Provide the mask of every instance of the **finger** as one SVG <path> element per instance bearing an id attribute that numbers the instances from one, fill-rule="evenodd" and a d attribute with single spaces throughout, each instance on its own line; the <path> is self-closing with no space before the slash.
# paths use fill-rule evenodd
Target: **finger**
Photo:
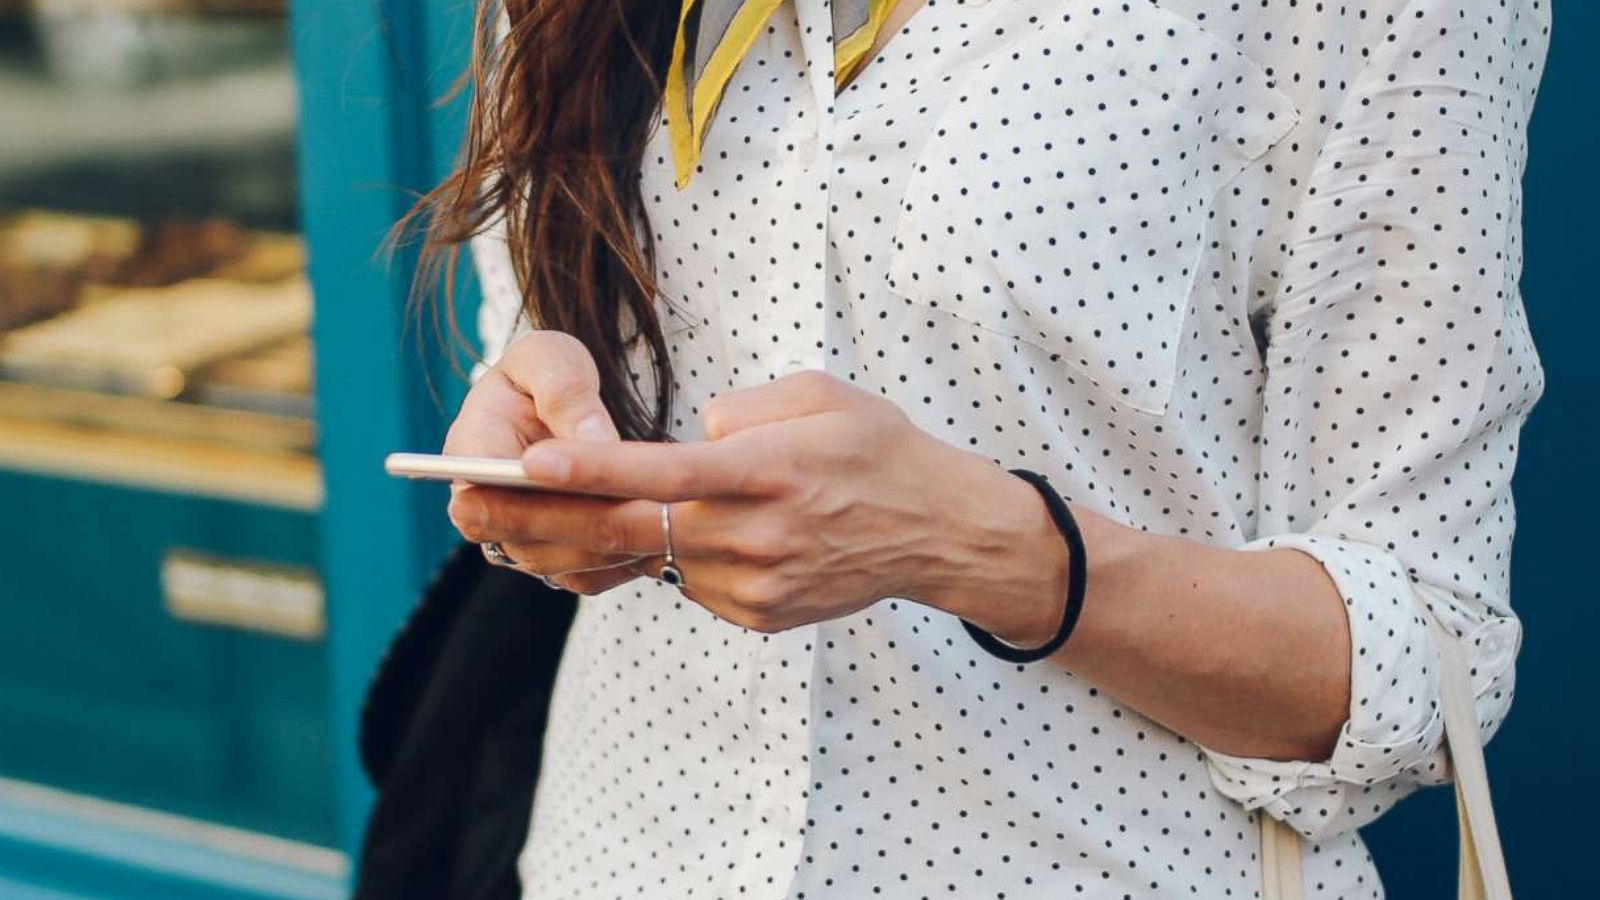
<path id="1" fill-rule="evenodd" d="M 469 389 L 444 441 L 443 452 L 453 455 L 516 458 L 529 443 L 550 436 L 550 431 L 540 421 L 532 399 L 498 370 L 491 369 Z"/>
<path id="2" fill-rule="evenodd" d="M 615 567 L 597 571 L 578 573 L 570 573 L 551 577 L 550 581 L 559 587 L 582 595 L 595 595 L 638 579 L 640 575 L 621 567 Z"/>
<path id="3" fill-rule="evenodd" d="M 517 458 L 527 446 L 537 440 L 550 436 L 550 431 L 539 419 L 533 400 L 498 369 L 490 369 L 469 389 L 446 435 L 442 452 L 449 455 L 496 458 Z M 454 495 L 467 485 L 463 482 L 452 482 L 451 490 Z"/>
<path id="4" fill-rule="evenodd" d="M 798 624 L 795 610 L 754 603 L 739 597 L 739 584 L 750 577 L 749 567 L 713 560 L 693 560 L 688 563 L 676 562 L 683 582 L 675 587 L 680 593 L 726 622 L 755 631 L 770 633 Z M 665 563 L 662 557 L 652 557 L 627 566 L 643 576 L 660 580 L 660 573 Z"/>
<path id="5" fill-rule="evenodd" d="M 585 444 L 554 438 L 531 445 L 522 457 L 524 471 L 532 480 L 557 490 L 617 497 L 643 498 L 666 502 L 716 496 L 772 493 L 778 486 L 773 463 L 779 450 L 761 439 L 676 443 L 622 441 L 600 445 Z"/>
<path id="6" fill-rule="evenodd" d="M 579 340 L 563 332 L 540 330 L 522 335 L 508 348 L 494 368 L 533 401 L 539 420 L 556 436 L 598 441 L 618 439 L 618 433 L 601 400 L 599 374 L 593 357 Z"/>
<path id="7" fill-rule="evenodd" d="M 835 377 L 819 371 L 812 370 L 794 373 L 767 383 L 718 395 L 706 403 L 703 414 L 704 432 L 707 440 L 716 440 L 755 426 L 844 408 L 859 398 L 860 390 Z"/>
<path id="8" fill-rule="evenodd" d="M 458 492 L 449 505 L 449 515 L 465 539 L 476 542 L 495 541 L 507 546 L 553 543 L 599 554 L 640 555 L 661 552 L 663 545 L 659 503 L 645 500 L 629 500 L 573 494 L 561 494 L 472 485 Z"/>
<path id="9" fill-rule="evenodd" d="M 545 542 L 522 544 L 502 543 L 500 545 L 504 553 L 514 561 L 519 569 L 546 577 L 579 573 L 594 572 L 623 566 L 645 558 L 643 554 L 600 554 L 577 547 Z"/>
<path id="10" fill-rule="evenodd" d="M 605 557 L 550 545 L 523 546 L 498 547 L 504 558 L 498 558 L 485 549 L 485 557 L 494 565 L 507 567 L 543 581 L 550 586 L 586 595 L 596 594 L 641 577 L 628 566 L 644 558 L 639 556 Z"/>

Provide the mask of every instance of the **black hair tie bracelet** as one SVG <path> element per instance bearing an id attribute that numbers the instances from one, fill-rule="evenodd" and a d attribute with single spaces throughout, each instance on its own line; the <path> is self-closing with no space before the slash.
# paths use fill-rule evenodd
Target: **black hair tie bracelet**
<path id="1" fill-rule="evenodd" d="M 1019 648 L 1004 642 L 988 632 L 963 619 L 962 624 L 977 644 L 989 653 L 1008 662 L 1025 663 L 1047 658 L 1061 648 L 1072 634 L 1082 610 L 1086 588 L 1086 564 L 1083 540 L 1075 520 L 1065 502 L 1044 477 L 1032 471 L 1021 469 L 1009 469 L 1011 473 L 1029 482 L 1041 495 L 1057 528 L 1062 534 L 1069 548 L 1069 575 L 1065 610 L 1057 633 L 1049 642 L 1037 648 Z"/>

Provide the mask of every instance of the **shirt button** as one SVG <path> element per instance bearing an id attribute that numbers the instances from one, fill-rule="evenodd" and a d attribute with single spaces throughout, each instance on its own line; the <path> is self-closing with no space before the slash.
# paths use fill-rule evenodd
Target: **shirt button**
<path id="1" fill-rule="evenodd" d="M 1482 647 L 1488 654 L 1495 655 L 1499 654 L 1504 647 L 1504 641 L 1498 632 L 1492 632 L 1482 639 Z"/>

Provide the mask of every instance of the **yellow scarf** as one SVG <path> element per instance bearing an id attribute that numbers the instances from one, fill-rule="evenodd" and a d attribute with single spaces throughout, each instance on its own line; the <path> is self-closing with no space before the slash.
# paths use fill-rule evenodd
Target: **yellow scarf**
<path id="1" fill-rule="evenodd" d="M 666 83 L 664 100 L 678 188 L 686 187 L 697 165 L 706 132 L 733 72 L 754 43 L 765 23 L 784 0 L 682 0 L 682 9 Z M 896 0 L 832 0 L 836 85 L 843 84 L 864 61 Z"/>

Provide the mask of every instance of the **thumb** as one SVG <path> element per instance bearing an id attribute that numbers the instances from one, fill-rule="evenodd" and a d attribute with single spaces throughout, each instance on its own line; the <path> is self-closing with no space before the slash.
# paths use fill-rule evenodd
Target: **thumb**
<path id="1" fill-rule="evenodd" d="M 579 340 L 562 332 L 542 330 L 523 335 L 506 351 L 497 367 L 533 401 L 538 418 L 552 435 L 587 441 L 616 441 L 620 435 L 601 399 L 599 374 L 593 357 Z"/>

